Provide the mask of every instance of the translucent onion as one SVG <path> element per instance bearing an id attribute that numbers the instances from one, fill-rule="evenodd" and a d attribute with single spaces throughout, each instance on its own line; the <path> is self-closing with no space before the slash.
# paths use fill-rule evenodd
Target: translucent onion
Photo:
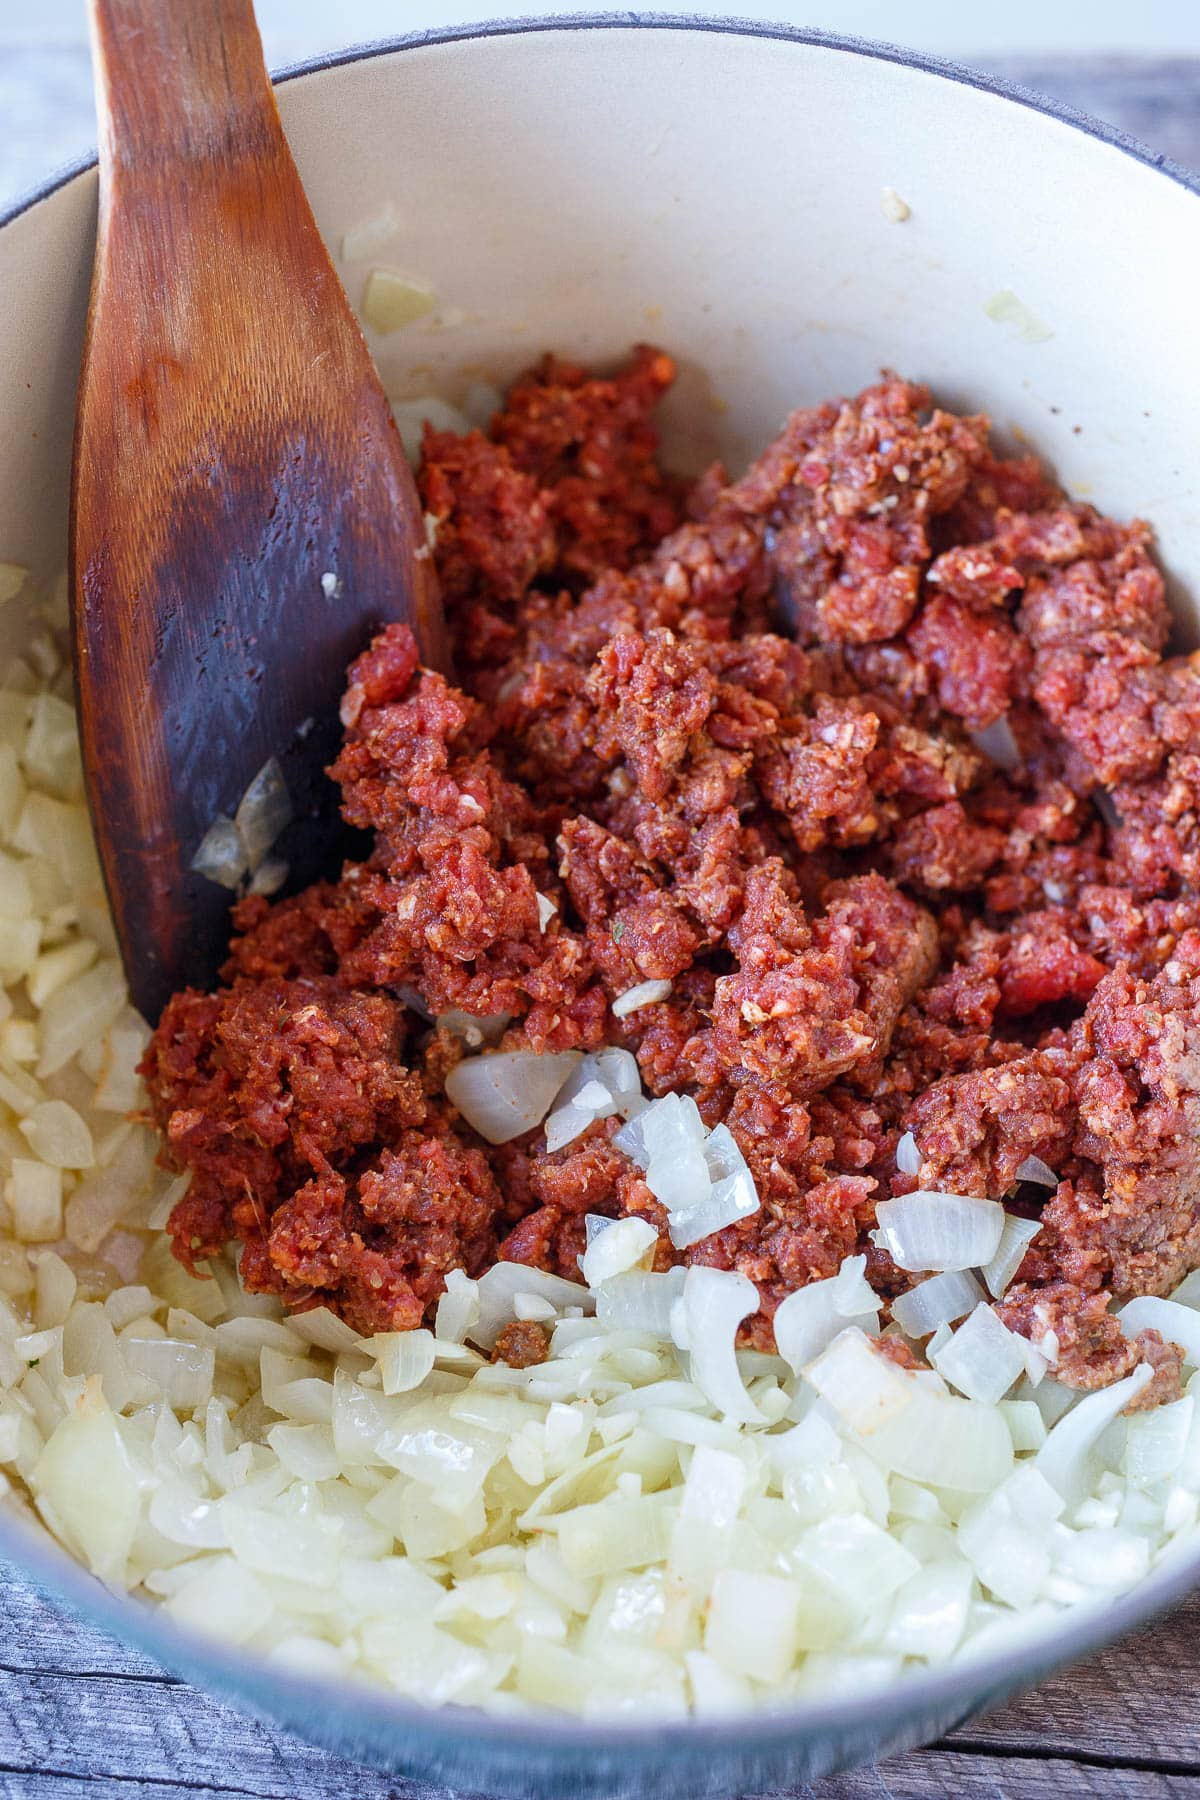
<path id="1" fill-rule="evenodd" d="M 918 1174 L 921 1161 L 920 1152 L 913 1133 L 909 1130 L 904 1133 L 897 1143 L 895 1154 L 896 1167 L 901 1173 L 914 1176 Z"/>
<path id="2" fill-rule="evenodd" d="M 245 848 L 234 821 L 226 815 L 219 815 L 208 828 L 191 861 L 191 870 L 230 890 L 235 890 L 247 872 L 248 862 Z"/>
<path id="3" fill-rule="evenodd" d="M 943 1324 L 952 1324 L 973 1310 L 984 1298 L 983 1290 L 973 1275 L 965 1271 L 953 1271 L 932 1276 L 893 1300 L 891 1308 L 893 1319 L 909 1337 L 916 1339 L 927 1337 Z"/>
<path id="4" fill-rule="evenodd" d="M 873 1433 L 889 1421 L 905 1414 L 917 1395 L 917 1385 L 910 1372 L 901 1369 L 873 1348 L 867 1336 L 860 1329 L 844 1326 L 840 1333 L 804 1370 L 805 1380 L 822 1396 L 851 1430 L 862 1436 Z M 811 1292 L 811 1286 L 797 1293 Z"/>
<path id="5" fill-rule="evenodd" d="M 1031 1242 L 1038 1234 L 1041 1228 L 1040 1220 L 1028 1220 L 1006 1212 L 999 1242 L 994 1254 L 981 1268 L 989 1293 L 998 1298 L 1004 1294 L 1019 1269 Z"/>
<path id="6" fill-rule="evenodd" d="M 634 1272 L 617 1275 L 606 1281 L 596 1296 L 596 1318 L 608 1330 L 636 1330 L 667 1342 L 671 1341 L 671 1312 L 682 1293 L 687 1271 L 680 1266 L 662 1273 Z"/>
<path id="7" fill-rule="evenodd" d="M 447 1073 L 445 1093 L 470 1126 L 493 1144 L 505 1143 L 540 1125 L 562 1085 L 582 1060 L 578 1051 L 544 1055 L 527 1051 L 512 1051 L 466 1058 Z"/>
<path id="8" fill-rule="evenodd" d="M 1043 1446 L 1036 1454 L 1035 1466 L 1047 1481 L 1069 1502 L 1078 1499 L 1086 1488 L 1090 1453 L 1099 1436 L 1152 1379 L 1153 1371 L 1149 1364 L 1140 1364 L 1129 1376 L 1105 1389 L 1089 1394 L 1070 1408 L 1051 1429 Z"/>
<path id="9" fill-rule="evenodd" d="M 1038 1156 L 1028 1156 L 1016 1169 L 1016 1180 L 1057 1188 L 1059 1176 Z"/>
<path id="10" fill-rule="evenodd" d="M 1165 1342 L 1177 1344 L 1182 1351 L 1185 1363 L 1200 1368 L 1200 1314 L 1190 1307 L 1169 1299 L 1143 1296 L 1132 1299 L 1119 1309 L 1117 1315 L 1125 1336 L 1132 1339 L 1147 1330 L 1157 1330 Z"/>
<path id="11" fill-rule="evenodd" d="M 817 1357 L 849 1326 L 856 1326 L 867 1335 L 878 1333 L 877 1298 L 874 1309 L 849 1316 L 840 1309 L 840 1276 L 810 1283 L 787 1296 L 776 1309 L 772 1323 L 778 1353 L 797 1374 Z"/>
<path id="12" fill-rule="evenodd" d="M 440 1341 L 462 1343 L 478 1319 L 480 1307 L 477 1283 L 466 1275 L 464 1271 L 456 1269 L 447 1272 L 444 1292 L 438 1302 L 435 1318 L 436 1336 Z"/>
<path id="13" fill-rule="evenodd" d="M 270 757 L 257 773 L 248 786 L 236 810 L 234 823 L 245 852 L 247 866 L 252 871 L 257 869 L 293 816 L 293 808 L 281 766 L 276 757 Z"/>
<path id="14" fill-rule="evenodd" d="M 981 1302 L 933 1359 L 937 1372 L 968 1398 L 993 1404 L 1001 1400 L 1025 1370 L 1025 1357 L 1021 1339 L 1007 1329 L 985 1301 Z"/>
<path id="15" fill-rule="evenodd" d="M 862 1441 L 869 1454 L 883 1466 L 914 1481 L 968 1493 L 986 1492 L 1004 1478 L 1013 1465 L 1012 1438 L 999 1408 L 934 1392 L 922 1385 L 922 1377 L 912 1377 L 914 1390 L 910 1406 L 899 1416 L 886 1419 Z"/>
<path id="16" fill-rule="evenodd" d="M 731 1420 L 743 1423 L 761 1423 L 764 1417 L 747 1392 L 736 1360 L 735 1341 L 740 1324 L 759 1309 L 759 1295 L 753 1283 L 743 1275 L 696 1265 L 689 1268 L 682 1288 L 681 1304 L 689 1352 L 691 1377 L 718 1410 Z"/>
<path id="17" fill-rule="evenodd" d="M 500 1261 L 486 1270 L 476 1283 L 479 1315 L 468 1331 L 470 1341 L 489 1351 L 493 1348 L 501 1329 L 514 1319 L 513 1301 L 518 1293 L 537 1294 L 548 1300 L 558 1313 L 569 1306 L 580 1307 L 587 1312 L 593 1311 L 594 1302 L 586 1287 L 520 1263 Z"/>
<path id="18" fill-rule="evenodd" d="M 580 1261 L 581 1273 L 589 1288 L 597 1288 L 614 1277 L 628 1273 L 644 1265 L 647 1259 L 652 1259 L 658 1242 L 658 1235 L 654 1227 L 644 1218 L 629 1216 L 608 1224 L 608 1228 L 593 1238 Z"/>
<path id="19" fill-rule="evenodd" d="M 594 1121 L 618 1114 L 627 1119 L 640 1109 L 643 1101 L 640 1073 L 636 1060 L 630 1052 L 619 1049 L 607 1049 L 586 1056 L 561 1088 L 545 1126 L 547 1151 L 552 1152 L 572 1141 Z"/>
<path id="20" fill-rule="evenodd" d="M 986 726 L 968 733 L 977 748 L 999 767 L 1010 772 L 1020 767 L 1022 762 L 1021 753 L 1007 716 L 1002 716 Z"/>
<path id="21" fill-rule="evenodd" d="M 623 1018 L 648 1005 L 657 1004 L 668 998 L 672 990 L 672 981 L 659 979 L 644 981 L 625 991 L 612 1002 L 611 1010 L 615 1018 Z"/>
<path id="22" fill-rule="evenodd" d="M 886 1249 L 899 1267 L 911 1271 L 944 1271 L 969 1269 L 987 1264 L 998 1249 L 1005 1217 L 1004 1209 L 997 1202 L 931 1190 L 917 1191 L 877 1205 L 876 1216 Z"/>

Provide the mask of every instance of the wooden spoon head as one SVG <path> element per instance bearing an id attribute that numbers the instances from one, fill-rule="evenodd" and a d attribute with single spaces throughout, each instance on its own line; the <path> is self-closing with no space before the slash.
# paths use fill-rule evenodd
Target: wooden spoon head
<path id="1" fill-rule="evenodd" d="M 93 819 L 134 1002 L 153 1021 L 176 987 L 211 983 L 227 945 L 230 893 L 189 867 L 214 818 L 229 815 L 264 762 L 280 758 L 295 816 L 279 847 L 296 885 L 337 864 L 346 834 L 324 769 L 337 749 L 337 702 L 346 666 L 384 620 L 409 621 L 428 662 L 445 661 L 440 607 L 412 474 L 366 346 L 318 233 L 280 127 L 249 8 L 242 0 L 204 0 L 205 26 L 181 46 L 179 10 L 148 0 L 95 0 L 102 117 L 100 229 L 77 420 L 72 501 L 72 594 L 81 732 Z"/>

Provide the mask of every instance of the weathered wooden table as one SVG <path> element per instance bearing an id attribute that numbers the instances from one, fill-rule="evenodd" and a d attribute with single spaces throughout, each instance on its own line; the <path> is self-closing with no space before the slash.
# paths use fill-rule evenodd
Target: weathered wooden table
<path id="1" fill-rule="evenodd" d="M 254 1800 L 456 1800 L 451 1794 L 352 1765 L 233 1712 L 57 1610 L 0 1562 L 0 1795 L 6 1800 L 158 1799 L 177 1795 Z M 1200 1800 L 1200 1601 L 1200 1596 L 1135 1639 L 964 1728 L 933 1748 L 795 1790 L 804 1800 L 1051 1800 Z M 1200 169 L 1200 62 L 1090 59 L 1006 63 L 998 71 L 1112 121 L 1183 164 Z"/>

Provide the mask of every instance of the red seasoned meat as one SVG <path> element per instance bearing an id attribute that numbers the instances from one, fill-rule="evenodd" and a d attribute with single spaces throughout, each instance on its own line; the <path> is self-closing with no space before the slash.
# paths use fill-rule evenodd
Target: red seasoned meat
<path id="1" fill-rule="evenodd" d="M 989 448 L 987 420 L 937 410 L 924 389 L 888 375 L 857 397 L 799 411 L 740 479 L 715 466 L 690 488 L 659 462 L 653 411 L 675 373 L 669 356 L 643 346 L 622 369 L 598 375 L 551 357 L 518 381 L 486 432 L 426 434 L 419 481 L 456 647 L 458 682 L 423 669 L 406 630 L 387 627 L 349 670 L 336 779 L 347 821 L 373 834 L 370 855 L 295 897 L 241 900 L 222 989 L 175 996 L 144 1064 L 167 1159 L 193 1176 L 170 1224 L 177 1253 L 197 1264 L 240 1241 L 246 1282 L 298 1305 L 329 1303 L 364 1332 L 428 1321 L 450 1268 L 479 1272 L 499 1255 L 576 1276 L 589 1214 L 639 1213 L 658 1230 L 657 1267 L 684 1260 L 745 1272 L 762 1299 L 745 1340 L 769 1349 L 774 1307 L 857 1249 L 885 1297 L 906 1281 L 870 1238 L 877 1195 L 912 1186 L 894 1165 L 901 1132 L 916 1134 L 923 1183 L 1040 1209 L 1041 1228 L 1000 1311 L 1017 1330 L 1058 1343 L 1060 1379 L 1096 1386 L 1149 1359 L 1152 1401 L 1176 1391 L 1180 1356 L 1151 1333 L 1127 1343 L 1111 1304 L 1133 1293 L 1165 1293 L 1200 1256 L 1200 663 L 1162 658 L 1169 618 L 1148 531 L 1066 501 L 1031 456 L 1006 460 Z M 539 1130 L 503 1147 L 484 1145 L 439 1097 L 464 1045 L 425 1019 L 455 1009 L 498 1018 L 506 1049 L 630 1048 L 650 1092 L 693 1094 L 709 1126 L 726 1120 L 755 1176 L 761 1210 L 681 1253 L 670 1244 L 664 1212 L 604 1121 L 550 1155 Z M 647 979 L 671 984 L 663 996 L 618 1019 L 611 1003 Z M 499 1353 L 524 1362 L 544 1352 L 544 1335 L 520 1329 Z M 1061 1175 L 1056 1191 L 1017 1185 L 1030 1155 Z"/>

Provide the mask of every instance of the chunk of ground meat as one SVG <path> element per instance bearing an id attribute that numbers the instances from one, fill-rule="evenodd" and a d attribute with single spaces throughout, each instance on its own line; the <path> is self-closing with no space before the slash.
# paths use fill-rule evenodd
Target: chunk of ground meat
<path id="1" fill-rule="evenodd" d="M 541 1364 L 546 1360 L 549 1352 L 549 1334 L 545 1326 L 535 1321 L 513 1321 L 500 1331 L 492 1352 L 492 1361 L 505 1363 L 514 1369 L 523 1369 Z"/>

